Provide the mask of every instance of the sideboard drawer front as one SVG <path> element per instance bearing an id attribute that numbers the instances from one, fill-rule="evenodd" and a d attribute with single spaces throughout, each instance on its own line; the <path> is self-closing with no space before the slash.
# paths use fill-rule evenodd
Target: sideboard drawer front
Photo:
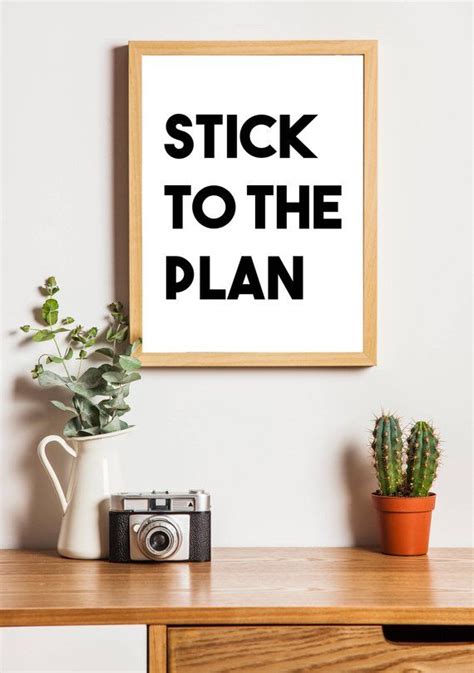
<path id="1" fill-rule="evenodd" d="M 147 673 L 147 627 L 138 625 L 109 626 L 8 627 L 0 628 L 0 673 Z"/>
<path id="2" fill-rule="evenodd" d="M 462 643 L 396 643 L 385 640 L 381 626 L 322 626 L 244 627 L 177 627 L 168 629 L 168 673 L 297 673 L 315 671 L 326 673 L 388 671 L 392 673 L 419 672 L 428 673 L 471 673 L 474 669 L 474 645 Z"/>

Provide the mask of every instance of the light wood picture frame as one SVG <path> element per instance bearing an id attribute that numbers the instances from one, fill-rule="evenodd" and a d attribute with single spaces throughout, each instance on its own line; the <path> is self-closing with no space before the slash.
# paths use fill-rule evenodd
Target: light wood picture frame
<path id="1" fill-rule="evenodd" d="M 138 355 L 144 366 L 175 367 L 298 367 L 371 366 L 376 364 L 377 340 L 377 42 L 372 40 L 356 41 L 338 41 L 198 42 L 129 42 L 129 178 L 130 200 L 130 331 L 132 340 L 143 337 L 144 324 L 148 318 L 144 313 L 144 286 L 143 273 L 144 247 L 149 250 L 149 243 L 143 235 L 143 113 L 143 85 L 142 70 L 144 57 L 191 57 L 196 60 L 196 67 L 210 61 L 199 58 L 213 56 L 292 57 L 289 67 L 298 63 L 293 57 L 336 56 L 362 56 L 362 118 L 361 202 L 362 233 L 360 237 L 361 280 L 360 321 L 360 348 L 313 351 L 309 348 L 286 352 L 263 348 L 250 353 L 246 350 L 222 352 L 218 349 L 194 351 L 190 349 L 176 351 L 172 348 L 157 352 L 148 351 L 146 337 Z M 170 93 L 165 90 L 160 90 L 161 102 Z M 213 109 L 201 109 L 197 111 L 208 114 L 215 113 Z"/>

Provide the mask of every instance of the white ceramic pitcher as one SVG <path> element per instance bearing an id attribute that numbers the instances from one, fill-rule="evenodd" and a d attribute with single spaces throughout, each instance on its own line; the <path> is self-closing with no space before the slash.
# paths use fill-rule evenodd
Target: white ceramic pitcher
<path id="1" fill-rule="evenodd" d="M 129 428 L 121 431 L 94 436 L 69 438 L 70 446 L 61 436 L 51 435 L 46 437 L 38 444 L 38 455 L 55 489 L 63 511 L 63 515 L 58 542 L 58 551 L 61 556 L 79 559 L 99 559 L 108 557 L 108 516 L 111 493 L 124 490 L 119 457 L 119 451 L 122 444 L 126 443 L 128 434 L 134 428 Z M 67 490 L 65 495 L 58 478 L 46 454 L 46 446 L 52 442 L 58 442 L 74 459 Z"/>

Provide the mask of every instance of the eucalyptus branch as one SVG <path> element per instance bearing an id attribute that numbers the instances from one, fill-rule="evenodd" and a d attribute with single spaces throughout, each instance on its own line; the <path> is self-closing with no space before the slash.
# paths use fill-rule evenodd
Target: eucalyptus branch
<path id="1" fill-rule="evenodd" d="M 72 326 L 75 320 L 69 316 L 59 319 L 59 304 L 55 296 L 60 291 L 54 277 L 49 277 L 41 291 L 47 298 L 41 307 L 42 325 L 38 328 L 23 324 L 20 329 L 25 333 L 31 332 L 31 340 L 36 342 L 53 341 L 58 355 L 42 354 L 30 374 L 42 387 L 62 387 L 70 397 L 70 403 L 54 400 L 50 400 L 54 406 L 73 415 L 65 425 L 64 432 L 65 436 L 86 436 L 113 432 L 130 427 L 121 417 L 131 409 L 125 400 L 129 393 L 129 384 L 141 378 L 138 370 L 142 363 L 132 355 L 142 341 L 136 341 L 133 345 L 127 342 L 128 320 L 119 301 L 109 305 L 110 321 L 104 340 L 94 352 L 102 357 L 103 362 L 98 366 L 88 366 L 83 372 L 83 361 L 87 359 L 98 338 L 99 331 L 95 326 L 85 330 L 80 324 Z M 77 377 L 72 376 L 66 362 L 74 357 L 74 345 L 79 346 Z M 60 376 L 48 365 L 61 364 L 67 374 L 66 378 Z M 64 334 L 66 341 L 62 349 L 58 342 L 59 334 Z M 42 364 L 43 357 L 47 361 Z"/>
<path id="2" fill-rule="evenodd" d="M 53 340 L 55 345 L 59 356 L 62 360 L 62 364 L 64 368 L 69 381 L 72 381 L 72 379 L 65 363 L 63 354 L 62 354 L 56 339 L 56 337 L 55 336 Z"/>
<path id="3" fill-rule="evenodd" d="M 83 359 L 80 359 L 78 369 L 77 377 L 78 381 L 81 375 L 82 365 Z"/>

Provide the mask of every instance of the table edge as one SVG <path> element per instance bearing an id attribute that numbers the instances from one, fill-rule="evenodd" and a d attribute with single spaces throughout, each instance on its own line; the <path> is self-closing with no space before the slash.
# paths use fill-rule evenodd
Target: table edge
<path id="1" fill-rule="evenodd" d="M 421 608 L 413 605 L 413 607 L 389 608 L 371 607 L 357 608 L 352 607 L 338 608 L 329 607 L 269 608 L 250 607 L 228 608 L 108 608 L 94 609 L 90 608 L 0 609 L 0 627 L 25 626 L 98 625 L 136 624 L 178 626 L 201 625 L 321 625 L 325 624 L 354 625 L 404 624 L 423 625 L 474 625 L 474 608 L 464 607 Z"/>

